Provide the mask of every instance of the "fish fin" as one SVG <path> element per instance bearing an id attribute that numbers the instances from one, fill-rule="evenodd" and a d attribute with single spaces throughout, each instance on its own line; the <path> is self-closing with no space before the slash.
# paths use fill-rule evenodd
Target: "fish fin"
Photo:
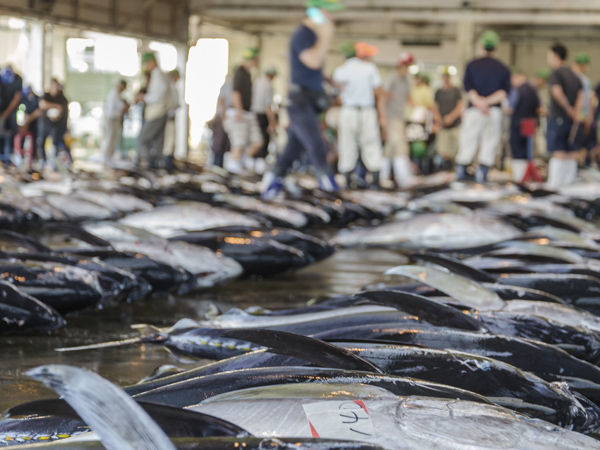
<path id="1" fill-rule="evenodd" d="M 464 314 L 452 307 L 436 300 L 412 293 L 399 290 L 374 290 L 361 292 L 353 296 L 358 300 L 357 304 L 364 303 L 392 307 L 409 314 L 414 315 L 433 325 L 437 326 L 452 327 L 465 330 L 482 332 L 488 331 L 484 325 L 477 319 Z"/>
<path id="2" fill-rule="evenodd" d="M 254 343 L 268 348 L 270 352 L 286 355 L 302 359 L 321 367 L 366 371 L 384 374 L 383 370 L 374 364 L 348 351 L 314 338 L 276 330 L 258 329 L 237 329 L 224 332 L 222 336 Z"/>
<path id="3" fill-rule="evenodd" d="M 74 418 L 79 419 L 80 417 L 70 405 L 61 399 L 44 399 L 25 403 L 10 408 L 3 414 L 7 417 L 24 416 L 39 415 L 37 416 L 51 415 L 55 415 L 68 418 Z"/>
<path id="4" fill-rule="evenodd" d="M 430 252 L 417 252 L 409 255 L 411 260 L 422 261 L 439 265 L 449 270 L 453 273 L 463 276 L 476 282 L 482 282 L 495 283 L 499 281 L 493 276 L 486 272 L 469 266 L 458 260 L 451 257 Z"/>
<path id="5" fill-rule="evenodd" d="M 108 450 L 133 450 L 141 448 L 148 450 L 175 450 L 175 446 L 164 432 L 141 407 L 141 406 L 120 388 L 91 371 L 66 365 L 46 365 L 26 371 L 26 375 L 42 383 L 63 397 L 66 402 L 75 410 L 87 425 L 97 433 L 104 447 Z"/>

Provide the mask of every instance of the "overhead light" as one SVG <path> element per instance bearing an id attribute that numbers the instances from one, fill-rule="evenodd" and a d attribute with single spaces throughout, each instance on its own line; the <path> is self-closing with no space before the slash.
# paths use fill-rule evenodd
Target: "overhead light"
<path id="1" fill-rule="evenodd" d="M 11 29 L 19 30 L 25 28 L 26 23 L 24 20 L 16 18 L 10 18 L 8 21 L 8 27 Z"/>
<path id="2" fill-rule="evenodd" d="M 448 73 L 453 76 L 457 74 L 458 72 L 456 67 L 454 66 L 449 66 L 448 69 Z"/>

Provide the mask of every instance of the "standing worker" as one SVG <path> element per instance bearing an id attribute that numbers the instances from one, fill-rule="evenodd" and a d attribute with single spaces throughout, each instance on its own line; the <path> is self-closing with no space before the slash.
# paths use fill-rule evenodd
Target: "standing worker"
<path id="1" fill-rule="evenodd" d="M 126 112 L 128 108 L 127 103 L 120 97 L 127 87 L 127 83 L 122 79 L 116 86 L 112 88 L 107 98 L 105 105 L 105 118 L 104 129 L 105 133 L 102 145 L 102 151 L 103 161 L 105 166 L 110 166 L 114 152 L 119 136 L 119 132 L 122 125 L 123 116 Z"/>
<path id="2" fill-rule="evenodd" d="M 409 53 L 401 53 L 397 65 L 397 70 L 392 72 L 386 79 L 384 83 L 387 125 L 385 136 L 384 157 L 382 161 L 381 179 L 388 179 L 391 171 L 392 161 L 396 184 L 400 187 L 408 187 L 414 183 L 414 176 L 410 158 L 408 142 L 406 136 L 406 127 L 405 118 L 410 98 L 410 85 L 408 77 L 408 69 L 414 61 L 413 55 Z"/>
<path id="3" fill-rule="evenodd" d="M 523 71 L 519 69 L 514 69 L 511 79 L 512 89 L 509 95 L 509 113 L 511 114 L 510 129 L 510 135 L 509 139 L 512 158 L 512 172 L 513 180 L 518 183 L 522 182 L 527 170 L 528 160 L 529 156 L 533 157 L 533 155 L 528 155 L 528 137 L 523 135 L 523 122 L 529 120 L 535 120 L 536 122 L 541 111 L 541 103 L 535 87 L 529 83 L 526 76 Z M 534 138 L 533 134 L 530 138 Z"/>
<path id="4" fill-rule="evenodd" d="M 232 173 L 240 173 L 243 169 L 243 157 L 253 157 L 263 145 L 263 140 L 255 112 L 251 112 L 252 92 L 252 84 L 251 69 L 257 66 L 259 61 L 259 50 L 255 48 L 247 48 L 244 53 L 244 62 L 235 70 L 233 80 L 233 91 L 232 100 L 233 108 L 228 111 L 225 123 L 225 128 L 231 143 L 230 157 L 227 164 L 227 170 Z"/>
<path id="5" fill-rule="evenodd" d="M 580 126 L 580 115 L 584 102 L 583 88 L 581 80 L 567 65 L 567 48 L 561 44 L 555 44 L 548 50 L 548 62 L 552 70 L 549 79 L 550 93 L 551 95 L 547 134 L 547 144 L 548 152 L 552 155 L 549 163 L 547 185 L 548 189 L 556 189 L 573 183 L 577 175 L 577 136 Z"/>
<path id="6" fill-rule="evenodd" d="M 355 44 L 356 56 L 347 60 L 344 64 L 336 69 L 333 74 L 333 80 L 342 86 L 340 95 L 342 103 L 338 125 L 339 157 L 338 170 L 346 176 L 346 187 L 350 188 L 352 181 L 352 174 L 356 167 L 359 157 L 359 148 L 361 153 L 362 161 L 372 175 L 372 187 L 379 188 L 379 173 L 381 166 L 382 151 L 380 127 L 384 129 L 386 125 L 385 108 L 381 78 L 378 70 L 372 59 L 378 52 L 377 48 L 365 43 L 360 42 Z"/>
<path id="7" fill-rule="evenodd" d="M 496 153 L 501 141 L 502 133 L 502 115 L 501 104 L 506 98 L 511 88 L 511 77 L 509 68 L 494 57 L 494 53 L 499 43 L 499 36 L 494 31 L 488 30 L 481 34 L 480 42 L 485 55 L 472 61 L 466 67 L 464 79 L 464 88 L 467 93 L 470 104 L 465 113 L 459 141 L 460 148 L 455 161 L 457 177 L 460 181 L 466 177 L 466 169 L 473 161 L 479 149 L 478 160 L 479 164 L 476 174 L 476 181 L 481 182 L 487 181 L 488 170 L 495 164 Z"/>
<path id="8" fill-rule="evenodd" d="M 23 88 L 23 80 L 21 76 L 15 72 L 10 64 L 5 64 L 0 71 L 1 92 L 0 113 L 0 130 L 10 135 L 9 147 L 13 150 L 13 138 L 18 133 L 17 116 L 17 112 L 21 99 L 21 95 Z"/>
<path id="9" fill-rule="evenodd" d="M 337 0 L 309 0 L 306 4 L 307 14 L 302 23 L 292 36 L 290 47 L 291 79 L 290 94 L 288 140 L 286 147 L 274 166 L 265 175 L 263 179 L 262 195 L 264 199 L 272 199 L 283 189 L 283 178 L 294 162 L 306 151 L 321 189 L 328 191 L 338 191 L 338 187 L 332 170 L 327 161 L 328 147 L 322 135 L 318 115 L 329 107 L 329 100 L 323 89 L 323 67 L 334 33 L 333 12 L 345 9 Z"/>
<path id="10" fill-rule="evenodd" d="M 140 91 L 135 99 L 139 102 L 143 101 L 145 105 L 144 112 L 144 122 L 138 138 L 137 149 L 137 164 L 140 164 L 141 159 L 145 159 L 150 168 L 158 168 L 162 161 L 162 152 L 164 144 L 165 129 L 168 113 L 172 108 L 173 98 L 170 87 L 170 82 L 167 76 L 159 67 L 154 53 L 146 53 L 142 55 L 142 62 L 145 71 L 149 74 L 150 80 L 145 93 Z"/>
<path id="11" fill-rule="evenodd" d="M 55 159 L 57 151 L 62 142 L 65 131 L 66 132 L 68 116 L 68 101 L 64 95 L 61 84 L 56 79 L 52 79 L 51 82 L 50 90 L 44 94 L 39 103 L 39 108 L 42 112 L 41 122 L 37 139 L 37 148 L 40 166 L 44 166 L 47 161 L 47 157 L 45 151 L 46 138 L 51 137 L 52 141 L 52 152 L 50 159 L 50 167 L 55 170 Z"/>
<path id="12" fill-rule="evenodd" d="M 434 106 L 433 108 L 435 124 L 437 129 L 436 138 L 436 147 L 438 155 L 442 158 L 442 168 L 448 171 L 451 163 L 457 154 L 460 131 L 461 117 L 462 111 L 464 106 L 460 90 L 452 84 L 450 75 L 448 68 L 444 68 L 442 75 L 442 87 L 435 93 Z"/>
<path id="13" fill-rule="evenodd" d="M 263 145 L 255 155 L 254 168 L 255 172 L 262 175 L 265 170 L 265 160 L 268 155 L 268 149 L 270 141 L 270 136 L 276 131 L 277 123 L 277 118 L 272 107 L 274 95 L 273 81 L 277 74 L 276 68 L 268 68 L 263 75 L 259 77 L 254 81 L 251 111 L 256 114 L 263 140 Z"/>
<path id="14" fill-rule="evenodd" d="M 220 90 L 217 102 L 217 107 L 213 125 L 213 135 L 211 148 L 212 152 L 213 165 L 223 168 L 225 153 L 230 150 L 230 142 L 227 134 L 224 128 L 224 124 L 226 119 L 226 113 L 232 106 L 233 84 L 233 78 L 231 74 L 227 74 L 225 81 Z"/>
<path id="15" fill-rule="evenodd" d="M 176 113 L 180 106 L 179 92 L 177 86 L 180 76 L 179 70 L 175 69 L 169 72 L 170 89 L 172 100 L 171 108 L 168 113 L 167 123 L 165 129 L 165 134 L 163 150 L 164 160 L 164 166 L 167 171 L 172 171 L 173 167 L 174 155 L 176 143 Z"/>
<path id="16" fill-rule="evenodd" d="M 590 62 L 590 56 L 586 53 L 579 53 L 575 56 L 572 68 L 573 72 L 579 77 L 582 83 L 582 88 L 584 99 L 581 113 L 581 117 L 583 128 L 579 134 L 578 144 L 581 151 L 581 162 L 588 160 L 588 154 L 596 147 L 597 141 L 597 127 L 594 121 L 594 115 L 593 106 L 596 102 L 595 92 L 592 88 L 591 82 L 587 75 Z"/>

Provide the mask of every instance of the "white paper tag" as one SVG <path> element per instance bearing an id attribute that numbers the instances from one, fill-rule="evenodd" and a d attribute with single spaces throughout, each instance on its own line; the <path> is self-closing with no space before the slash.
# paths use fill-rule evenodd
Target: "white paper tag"
<path id="1" fill-rule="evenodd" d="M 374 429 L 369 412 L 365 404 L 362 400 L 347 400 L 345 401 L 326 401 L 308 404 L 304 404 L 303 408 L 308 421 L 312 437 L 319 438 L 325 438 L 359 440 L 369 440 L 369 438 L 374 438 Z"/>

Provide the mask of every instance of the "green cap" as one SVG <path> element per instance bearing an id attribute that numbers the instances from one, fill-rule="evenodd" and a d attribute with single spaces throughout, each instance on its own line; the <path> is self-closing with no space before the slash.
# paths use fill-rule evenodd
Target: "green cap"
<path id="1" fill-rule="evenodd" d="M 272 76 L 277 75 L 278 72 L 276 68 L 272 66 L 270 67 L 269 67 L 265 70 L 265 74 L 267 75 L 271 75 Z"/>
<path id="2" fill-rule="evenodd" d="M 491 51 L 496 48 L 500 41 L 499 35 L 495 31 L 491 30 L 485 30 L 481 35 L 479 41 L 487 51 Z"/>
<path id="3" fill-rule="evenodd" d="M 244 52 L 243 56 L 244 60 L 248 61 L 253 60 L 257 58 L 259 54 L 259 49 L 255 47 L 248 47 Z"/>
<path id="4" fill-rule="evenodd" d="M 347 58 L 351 58 L 356 56 L 356 54 L 355 43 L 353 42 L 348 41 L 348 42 L 343 43 L 340 48 L 341 53 Z"/>
<path id="5" fill-rule="evenodd" d="M 170 77 L 171 76 L 180 76 L 180 73 L 178 69 L 174 69 L 169 72 Z"/>
<path id="6" fill-rule="evenodd" d="M 142 64 L 143 64 L 151 60 L 152 60 L 156 61 L 156 57 L 155 53 L 151 52 L 146 52 L 144 53 L 143 53 L 141 58 Z"/>
<path id="7" fill-rule="evenodd" d="M 548 69 L 538 69 L 540 70 L 536 71 L 536 76 L 547 81 L 549 79 L 550 73 Z"/>
<path id="8" fill-rule="evenodd" d="M 585 64 L 590 64 L 590 58 L 588 54 L 584 52 L 582 52 L 575 55 L 575 63 L 578 64 L 582 65 Z"/>
<path id="9" fill-rule="evenodd" d="M 340 3 L 339 0 L 308 0 L 305 4 L 306 8 L 316 7 L 317 8 L 332 12 L 344 10 L 345 6 Z"/>

